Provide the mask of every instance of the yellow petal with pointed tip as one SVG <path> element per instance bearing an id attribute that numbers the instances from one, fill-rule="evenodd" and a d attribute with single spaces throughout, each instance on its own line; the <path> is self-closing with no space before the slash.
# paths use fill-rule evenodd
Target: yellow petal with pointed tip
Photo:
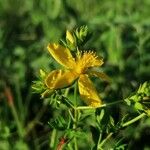
<path id="1" fill-rule="evenodd" d="M 48 50 L 55 60 L 60 64 L 65 67 L 70 69 L 74 68 L 75 64 L 75 61 L 69 49 L 66 48 L 58 44 L 49 44 L 47 48 L 48 48 Z"/>
<path id="2" fill-rule="evenodd" d="M 80 75 L 78 82 L 79 90 L 79 94 L 80 92 L 81 97 L 87 105 L 94 107 L 98 107 L 102 105 L 102 102 L 99 96 L 98 95 L 98 94 L 92 82 L 88 77 L 88 75 Z"/>
<path id="3" fill-rule="evenodd" d="M 61 75 L 63 76 L 59 77 L 55 84 L 55 88 L 57 89 L 60 88 L 64 88 L 69 86 L 73 84 L 74 82 L 79 76 L 76 72 L 70 71 L 68 71 L 63 74 Z"/>
<path id="4" fill-rule="evenodd" d="M 64 71 L 62 70 L 53 70 L 53 71 L 49 73 L 45 80 L 45 82 L 46 86 L 50 89 L 55 89 L 55 85 L 57 81 L 62 75 L 63 73 L 64 75 Z"/>
<path id="5" fill-rule="evenodd" d="M 89 75 L 98 77 L 106 81 L 110 82 L 110 78 L 104 73 L 103 72 L 91 71 L 91 69 L 88 73 Z"/>
<path id="6" fill-rule="evenodd" d="M 50 89 L 55 89 L 53 90 L 58 89 L 59 89 L 67 87 L 72 84 L 73 84 L 74 81 L 78 78 L 78 74 L 77 74 L 74 72 L 69 71 L 65 72 L 62 70 L 55 70 L 51 72 L 50 72 L 45 80 L 45 82 L 46 86 Z"/>

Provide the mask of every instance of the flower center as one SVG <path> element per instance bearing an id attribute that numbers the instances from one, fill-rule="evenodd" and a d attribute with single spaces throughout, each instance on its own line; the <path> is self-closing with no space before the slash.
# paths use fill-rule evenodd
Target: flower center
<path id="1" fill-rule="evenodd" d="M 86 72 L 88 68 L 92 67 L 99 66 L 103 63 L 103 60 L 98 58 L 98 56 L 92 51 L 87 51 L 89 52 L 78 53 L 76 59 L 76 66 L 75 71 L 80 74 L 82 74 Z"/>

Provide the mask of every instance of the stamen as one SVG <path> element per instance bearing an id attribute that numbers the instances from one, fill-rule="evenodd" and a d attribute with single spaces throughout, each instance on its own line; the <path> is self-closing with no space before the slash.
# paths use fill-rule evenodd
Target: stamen
<path id="1" fill-rule="evenodd" d="M 82 73 L 86 71 L 89 67 L 100 66 L 102 63 L 102 59 L 99 59 L 95 52 L 94 52 L 90 50 L 88 51 L 82 51 L 77 54 L 76 62 L 77 66 L 76 70 L 80 73 L 80 72 Z"/>

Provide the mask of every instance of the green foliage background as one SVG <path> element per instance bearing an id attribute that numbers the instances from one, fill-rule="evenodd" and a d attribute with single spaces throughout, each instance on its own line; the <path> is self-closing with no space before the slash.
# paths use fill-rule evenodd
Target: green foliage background
<path id="1" fill-rule="evenodd" d="M 139 86 L 139 84 L 150 79 L 150 10 L 150 0 L 106 0 L 33 0 L 0 0 L 0 149 L 5 150 L 9 149 L 11 147 L 18 150 L 34 149 L 38 150 L 50 147 L 50 136 L 51 132 L 47 123 L 54 113 L 52 108 L 41 100 L 39 95 L 33 94 L 31 89 L 32 81 L 35 80 L 40 68 L 48 71 L 52 70 L 58 66 L 49 55 L 45 48 L 49 42 L 57 42 L 60 38 L 64 38 L 66 29 L 72 29 L 86 24 L 92 34 L 92 37 L 89 42 L 85 45 L 85 49 L 92 49 L 96 50 L 98 54 L 104 57 L 105 63 L 101 69 L 110 76 L 112 80 L 111 84 L 102 83 L 98 81 L 96 83 L 97 88 L 101 93 L 103 99 L 107 102 L 112 102 L 126 97 Z M 15 122 L 10 109 L 5 92 L 4 92 L 7 88 L 11 89 L 11 92 L 18 115 L 24 128 L 37 116 L 35 127 L 30 131 L 23 140 L 18 136 Z M 147 141 L 141 141 L 145 133 L 144 128 L 139 125 L 135 132 L 131 129 L 123 135 L 128 139 L 133 138 L 133 140 L 130 144 L 134 147 L 140 140 L 143 146 L 149 144 Z M 124 108 L 121 110 L 116 106 L 112 108 L 112 114 L 116 120 L 122 115 L 124 114 Z M 150 130 L 150 120 L 147 120 L 146 130 Z M 146 138 L 149 139 L 150 134 L 146 132 Z"/>

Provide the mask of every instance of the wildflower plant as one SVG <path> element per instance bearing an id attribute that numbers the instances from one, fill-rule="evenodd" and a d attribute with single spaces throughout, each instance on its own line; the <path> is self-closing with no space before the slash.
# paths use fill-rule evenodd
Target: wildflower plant
<path id="1" fill-rule="evenodd" d="M 133 94 L 127 98 L 117 101 L 111 103 L 105 102 L 101 97 L 91 77 L 97 77 L 111 84 L 110 79 L 104 72 L 97 71 L 97 68 L 102 66 L 104 62 L 103 58 L 97 55 L 95 51 L 91 50 L 83 50 L 84 45 L 88 40 L 91 36 L 86 26 L 83 26 L 73 31 L 66 31 L 66 37 L 58 43 L 52 43 L 48 44 L 47 48 L 50 55 L 61 67 L 51 71 L 46 71 L 40 70 L 40 76 L 38 81 L 34 81 L 33 87 L 34 91 L 41 94 L 41 98 L 50 103 L 51 107 L 50 109 L 54 110 L 53 116 L 48 122 L 50 129 L 52 129 L 51 135 L 50 148 L 60 150 L 64 148 L 65 149 L 75 150 L 89 146 L 88 147 L 94 150 L 96 149 L 98 150 L 107 148 L 108 150 L 107 144 L 110 143 L 110 139 L 126 127 L 140 119 L 146 116 L 150 116 L 150 83 L 146 82 L 139 87 L 138 91 Z M 127 114 L 123 116 L 123 117 L 116 121 L 111 115 L 109 111 L 108 107 L 115 105 L 119 106 L 119 102 L 123 104 L 127 107 L 133 108 L 134 111 L 137 112 L 137 116 L 132 118 Z M 120 148 L 125 149 L 128 145 L 121 140 L 117 139 L 112 145 L 111 143 L 111 148 L 118 149 Z"/>

